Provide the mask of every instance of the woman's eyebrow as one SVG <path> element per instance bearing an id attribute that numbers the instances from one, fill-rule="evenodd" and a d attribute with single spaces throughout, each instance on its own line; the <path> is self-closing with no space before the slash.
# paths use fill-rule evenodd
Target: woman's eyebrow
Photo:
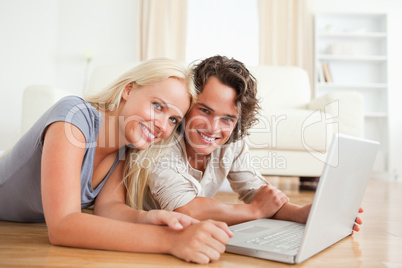
<path id="1" fill-rule="evenodd" d="M 169 108 L 169 105 L 162 99 L 158 97 L 153 97 L 156 99 L 160 101 L 163 105 L 163 107 L 165 107 Z M 176 117 L 177 121 L 178 120 L 180 121 L 184 118 L 178 114 L 173 116 Z"/>
<path id="2" fill-rule="evenodd" d="M 160 101 L 161 103 L 162 101 L 163 106 L 167 106 L 167 103 L 162 99 L 158 97 L 153 97 L 156 99 Z"/>

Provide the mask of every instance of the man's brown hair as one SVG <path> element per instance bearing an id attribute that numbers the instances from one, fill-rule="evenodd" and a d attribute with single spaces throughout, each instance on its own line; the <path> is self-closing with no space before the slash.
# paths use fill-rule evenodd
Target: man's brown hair
<path id="1" fill-rule="evenodd" d="M 248 135 L 248 129 L 252 127 L 258 120 L 256 117 L 260 108 L 256 94 L 257 94 L 257 82 L 255 78 L 248 70 L 243 63 L 234 59 L 223 56 L 217 55 L 204 60 L 194 66 L 194 83 L 197 94 L 201 94 L 209 78 L 215 77 L 223 84 L 232 88 L 236 91 L 235 105 L 239 115 L 239 119 L 230 139 L 229 139 L 227 143 L 236 141 Z"/>

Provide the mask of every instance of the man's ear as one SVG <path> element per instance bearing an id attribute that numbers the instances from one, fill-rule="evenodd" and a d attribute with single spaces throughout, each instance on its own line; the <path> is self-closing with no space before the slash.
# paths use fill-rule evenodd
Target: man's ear
<path id="1" fill-rule="evenodd" d="M 132 83 L 127 84 L 123 90 L 122 94 L 122 98 L 125 100 L 127 100 L 130 93 L 132 91 L 134 82 L 130 82 Z"/>

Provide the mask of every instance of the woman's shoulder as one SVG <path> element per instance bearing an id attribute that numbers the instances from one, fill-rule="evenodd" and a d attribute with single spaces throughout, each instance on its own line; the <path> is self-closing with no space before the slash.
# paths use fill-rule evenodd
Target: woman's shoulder
<path id="1" fill-rule="evenodd" d="M 81 130 L 88 141 L 95 139 L 103 119 L 101 113 L 94 107 L 89 103 L 80 97 L 76 96 L 66 96 L 61 99 L 52 107 L 48 113 L 47 124 L 58 121 L 62 121 L 73 124 Z"/>
<path id="2" fill-rule="evenodd" d="M 62 114 L 66 116 L 66 118 L 73 117 L 81 116 L 88 117 L 93 117 L 97 119 L 100 117 L 100 113 L 91 104 L 80 97 L 78 96 L 66 96 L 59 100 L 53 107 L 53 112 L 57 114 Z"/>
<path id="3" fill-rule="evenodd" d="M 77 107 L 79 108 L 80 106 L 89 108 L 94 107 L 89 103 L 87 102 L 82 98 L 78 96 L 70 95 L 72 96 L 66 96 L 62 98 L 58 101 L 56 103 L 54 106 L 57 107 L 65 107 L 69 108 L 73 107 Z"/>

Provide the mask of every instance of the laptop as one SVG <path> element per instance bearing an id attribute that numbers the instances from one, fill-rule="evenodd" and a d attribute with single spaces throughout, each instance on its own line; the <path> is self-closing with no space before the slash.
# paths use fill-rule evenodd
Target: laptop
<path id="1" fill-rule="evenodd" d="M 230 240 L 226 247 L 227 252 L 287 263 L 300 263 L 341 240 L 351 234 L 357 216 L 376 156 L 379 146 L 378 142 L 358 138 L 339 134 L 335 134 L 329 149 L 323 171 L 318 184 L 307 222 L 303 224 L 294 222 L 269 219 L 259 219 L 231 226 L 230 228 L 234 235 Z"/>

